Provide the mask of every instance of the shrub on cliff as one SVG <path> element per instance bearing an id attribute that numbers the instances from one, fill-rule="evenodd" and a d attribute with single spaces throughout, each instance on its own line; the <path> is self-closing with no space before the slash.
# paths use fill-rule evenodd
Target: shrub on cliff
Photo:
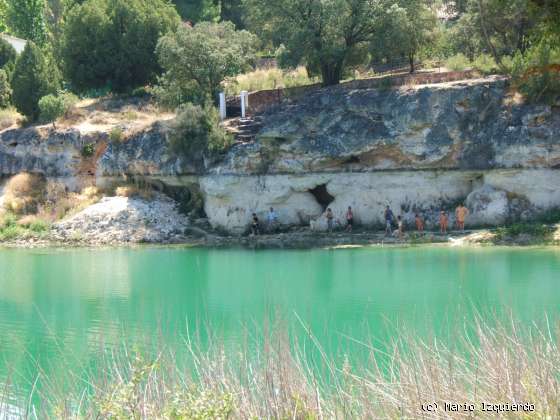
<path id="1" fill-rule="evenodd" d="M 247 31 L 237 31 L 231 22 L 215 23 L 203 22 L 192 27 L 185 25 L 178 28 L 177 32 L 164 37 L 158 42 L 157 51 L 158 59 L 165 72 L 155 92 L 160 103 L 172 108 L 188 101 L 202 104 L 209 100 L 215 101 L 223 81 L 228 77 L 235 76 L 249 69 L 249 65 L 254 57 L 256 38 Z"/>
<path id="2" fill-rule="evenodd" d="M 216 109 L 210 106 L 204 108 L 200 106 L 189 103 L 184 105 L 178 110 L 178 114 L 172 124 L 169 139 L 171 150 L 177 153 L 195 160 L 202 158 L 205 154 L 215 152 L 220 152 L 226 149 L 229 145 L 231 141 L 230 137 L 219 125 L 219 117 Z"/>
<path id="3" fill-rule="evenodd" d="M 61 55 L 63 59 L 65 76 L 76 90 L 83 91 L 102 88 L 108 86 L 117 91 L 123 91 L 151 82 L 160 70 L 154 51 L 159 38 L 179 25 L 179 17 L 172 4 L 165 0 L 87 0 L 73 6 L 67 14 L 62 39 Z"/>
<path id="4" fill-rule="evenodd" d="M 45 96 L 39 100 L 40 120 L 45 123 L 52 122 L 66 114 L 77 101 L 77 97 L 71 94 L 66 93 L 59 95 L 54 95 L 50 94 Z"/>
<path id="5" fill-rule="evenodd" d="M 8 79 L 7 73 L 2 69 L 0 69 L 0 108 L 5 108 L 9 106 L 12 92 Z"/>
<path id="6" fill-rule="evenodd" d="M 56 70 L 52 69 L 48 61 L 41 50 L 32 42 L 28 42 L 22 54 L 18 57 L 12 78 L 13 102 L 19 112 L 20 112 L 32 120 L 36 120 L 39 116 L 39 99 L 49 94 L 54 94 L 57 90 L 58 81 L 56 79 Z"/>
<path id="7" fill-rule="evenodd" d="M 37 211 L 37 206 L 42 200 L 45 194 L 46 182 L 44 178 L 37 175 L 26 173 L 21 173 L 12 177 L 6 184 L 4 190 L 4 205 L 5 209 L 15 214 L 29 214 Z"/>

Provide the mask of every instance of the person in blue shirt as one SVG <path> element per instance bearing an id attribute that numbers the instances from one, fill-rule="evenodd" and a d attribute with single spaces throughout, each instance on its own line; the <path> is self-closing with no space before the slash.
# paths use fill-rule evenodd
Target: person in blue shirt
<path id="1" fill-rule="evenodd" d="M 276 230 L 278 222 L 278 216 L 273 207 L 270 207 L 270 209 L 267 215 L 267 226 L 269 231 L 271 232 L 275 230 Z"/>
<path id="2" fill-rule="evenodd" d="M 387 236 L 391 236 L 392 234 L 392 228 L 394 217 L 394 215 L 389 205 L 387 205 L 384 213 L 385 227 L 385 235 Z"/>

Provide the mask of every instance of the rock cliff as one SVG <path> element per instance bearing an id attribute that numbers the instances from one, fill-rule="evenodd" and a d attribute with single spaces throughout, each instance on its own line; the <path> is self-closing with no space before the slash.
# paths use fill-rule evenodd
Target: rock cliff
<path id="1" fill-rule="evenodd" d="M 473 213 L 468 221 L 474 225 L 492 225 L 515 219 L 530 219 L 560 206 L 560 107 L 526 105 L 509 91 L 507 79 L 493 78 L 433 85 L 411 86 L 395 89 L 346 89 L 344 85 L 310 92 L 304 97 L 288 101 L 263 115 L 263 125 L 253 142 L 236 144 L 224 155 L 201 163 L 174 156 L 167 150 L 166 123 L 157 123 L 122 142 L 110 142 L 106 133 L 81 133 L 75 130 L 57 131 L 43 127 L 7 131 L 0 134 L 0 175 L 8 175 L 23 171 L 37 172 L 66 180 L 67 184 L 77 186 L 84 182 L 101 183 L 125 176 L 143 178 L 165 189 L 187 188 L 202 193 L 205 212 L 213 226 L 238 233 L 246 229 L 252 211 L 264 216 L 270 206 L 275 206 L 285 224 L 307 224 L 321 216 L 328 205 L 341 220 L 348 205 L 353 207 L 358 223 L 380 224 L 384 207 L 388 204 L 409 223 L 416 213 L 422 213 L 433 224 L 440 209 L 452 210 L 458 202 L 465 201 Z M 90 143 L 95 145 L 93 155 L 83 156 L 83 146 Z"/>

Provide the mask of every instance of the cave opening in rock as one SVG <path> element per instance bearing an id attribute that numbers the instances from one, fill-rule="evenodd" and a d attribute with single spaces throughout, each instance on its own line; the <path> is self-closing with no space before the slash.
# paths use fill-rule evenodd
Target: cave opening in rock
<path id="1" fill-rule="evenodd" d="M 323 210 L 326 210 L 330 204 L 334 201 L 334 196 L 330 195 L 327 189 L 327 184 L 321 184 L 310 190 L 309 191 L 314 197 L 318 203 L 322 206 Z"/>

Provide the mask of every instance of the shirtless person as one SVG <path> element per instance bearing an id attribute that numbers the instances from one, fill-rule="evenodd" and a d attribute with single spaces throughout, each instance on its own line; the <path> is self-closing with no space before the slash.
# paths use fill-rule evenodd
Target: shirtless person
<path id="1" fill-rule="evenodd" d="M 400 215 L 398 216 L 397 217 L 397 221 L 398 235 L 399 239 L 401 239 L 402 240 L 404 236 L 404 232 L 403 221 Z"/>
<path id="2" fill-rule="evenodd" d="M 448 217 L 445 211 L 441 211 L 440 214 L 439 220 L 440 226 L 440 233 L 443 234 L 447 234 L 448 221 Z"/>
<path id="3" fill-rule="evenodd" d="M 424 231 L 424 222 L 420 215 L 418 213 L 415 215 L 415 219 L 416 227 L 418 232 L 423 233 Z"/>
<path id="4" fill-rule="evenodd" d="M 469 214 L 469 210 L 461 203 L 456 209 L 455 213 L 457 222 L 457 226 L 459 230 L 464 231 L 465 225 L 465 220 L 466 218 Z"/>
<path id="5" fill-rule="evenodd" d="M 351 207 L 349 205 L 346 215 L 347 226 L 346 230 L 349 232 L 352 232 L 354 221 L 354 217 L 353 212 Z"/>
<path id="6" fill-rule="evenodd" d="M 333 232 L 334 222 L 334 216 L 332 212 L 331 208 L 328 208 L 326 213 L 327 225 L 328 232 L 331 233 Z"/>

